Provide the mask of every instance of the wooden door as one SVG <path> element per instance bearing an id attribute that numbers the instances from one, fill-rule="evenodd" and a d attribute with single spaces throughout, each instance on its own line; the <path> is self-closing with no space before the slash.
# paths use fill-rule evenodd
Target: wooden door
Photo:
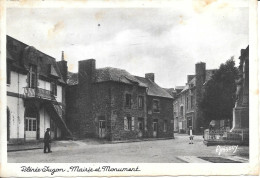
<path id="1" fill-rule="evenodd" d="M 157 137 L 158 125 L 158 123 L 157 122 L 153 122 L 153 137 Z"/>

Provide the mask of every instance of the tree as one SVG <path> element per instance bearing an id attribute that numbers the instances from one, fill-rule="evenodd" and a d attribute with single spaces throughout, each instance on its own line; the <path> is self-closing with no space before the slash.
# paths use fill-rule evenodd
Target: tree
<path id="1" fill-rule="evenodd" d="M 235 105 L 235 97 L 236 87 L 235 80 L 237 79 L 238 75 L 238 70 L 236 66 L 235 68 L 235 63 L 233 57 L 230 58 L 232 59 L 227 60 L 225 64 L 221 64 L 219 68 L 211 78 L 205 85 L 204 88 L 203 97 L 200 103 L 199 102 L 199 107 L 201 110 L 203 115 L 204 127 L 208 127 L 211 120 L 232 120 L 232 112 L 233 108 Z"/>

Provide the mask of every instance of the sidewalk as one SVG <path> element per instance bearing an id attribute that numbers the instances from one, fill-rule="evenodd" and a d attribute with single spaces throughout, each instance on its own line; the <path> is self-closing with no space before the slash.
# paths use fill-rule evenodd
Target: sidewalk
<path id="1" fill-rule="evenodd" d="M 78 146 L 91 145 L 110 144 L 125 143 L 138 142 L 149 141 L 162 140 L 175 139 L 172 137 L 170 138 L 150 138 L 136 139 L 126 140 L 114 141 L 110 141 L 102 139 L 98 139 L 90 138 L 74 141 L 72 140 L 56 140 L 51 143 L 51 147 L 59 147 Z M 8 144 L 7 148 L 7 152 L 24 151 L 28 150 L 43 149 L 44 145 L 44 143 L 39 141 L 37 142 L 30 142 L 23 144 Z"/>
<path id="2" fill-rule="evenodd" d="M 7 152 L 23 151 L 27 150 L 42 149 L 43 149 L 43 142 L 28 142 L 30 143 L 20 144 L 8 144 L 7 147 Z"/>

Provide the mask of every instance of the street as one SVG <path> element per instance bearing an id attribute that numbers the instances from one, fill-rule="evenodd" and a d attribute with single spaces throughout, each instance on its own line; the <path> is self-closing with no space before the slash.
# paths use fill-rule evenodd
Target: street
<path id="1" fill-rule="evenodd" d="M 189 139 L 187 135 L 180 135 L 176 134 L 175 139 L 136 142 L 118 143 L 106 143 L 104 144 L 94 140 L 64 141 L 55 141 L 52 145 L 52 153 L 44 154 L 42 149 L 22 151 L 8 152 L 8 162 L 11 163 L 174 163 L 197 162 L 206 162 L 210 159 L 201 160 L 199 157 L 213 158 L 221 156 L 222 158 L 235 157 L 241 157 L 244 161 L 248 159 L 249 147 L 247 146 L 238 146 L 236 150 L 228 150 L 225 152 L 221 152 L 220 156 L 217 151 L 216 153 L 217 146 L 208 146 L 204 145 L 202 136 L 195 136 L 194 140 L 194 144 L 189 144 Z"/>

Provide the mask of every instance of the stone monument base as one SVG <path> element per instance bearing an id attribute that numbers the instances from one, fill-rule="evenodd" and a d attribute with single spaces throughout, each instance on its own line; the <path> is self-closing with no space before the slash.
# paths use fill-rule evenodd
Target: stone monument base
<path id="1" fill-rule="evenodd" d="M 235 130 L 241 130 L 248 129 L 249 127 L 249 108 L 247 107 L 237 107 L 233 108 L 233 126 L 231 130 L 232 133 Z"/>

